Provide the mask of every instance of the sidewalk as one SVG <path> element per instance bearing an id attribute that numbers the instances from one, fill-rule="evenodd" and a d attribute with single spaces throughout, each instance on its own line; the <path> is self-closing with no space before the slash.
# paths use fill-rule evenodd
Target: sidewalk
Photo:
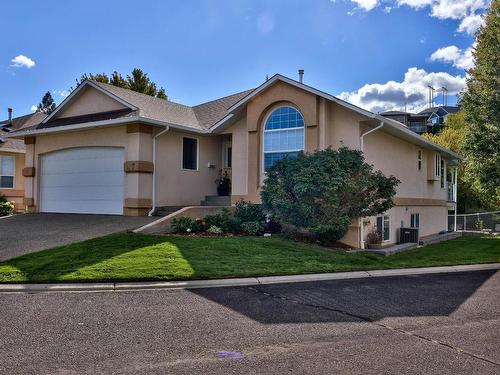
<path id="1" fill-rule="evenodd" d="M 381 277 L 447 273 L 492 270 L 500 270 L 500 263 L 492 263 L 488 264 L 480 264 L 436 267 L 414 268 L 347 272 L 275 276 L 205 280 L 165 281 L 141 282 L 114 282 L 92 283 L 62 283 L 40 284 L 0 284 L 0 293 L 9 292 L 25 293 L 44 292 L 89 292 L 112 291 L 142 290 L 153 289 L 185 289 L 219 287 L 250 286 L 283 283 L 291 283 L 321 281 Z"/>

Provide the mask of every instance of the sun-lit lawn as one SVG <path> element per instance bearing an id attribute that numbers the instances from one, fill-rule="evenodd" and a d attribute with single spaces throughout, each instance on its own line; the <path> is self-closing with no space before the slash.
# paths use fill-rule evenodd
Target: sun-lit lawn
<path id="1" fill-rule="evenodd" d="M 354 253 L 323 248 L 316 245 L 300 243 L 276 237 L 269 238 L 259 237 L 204 237 L 160 236 L 126 233 L 121 233 L 33 253 L 0 263 L 0 282 L 44 282 L 67 281 L 170 280 L 216 278 L 349 271 L 396 268 L 500 262 L 500 238 L 486 237 L 466 237 L 401 253 L 387 257 L 366 252 Z"/>

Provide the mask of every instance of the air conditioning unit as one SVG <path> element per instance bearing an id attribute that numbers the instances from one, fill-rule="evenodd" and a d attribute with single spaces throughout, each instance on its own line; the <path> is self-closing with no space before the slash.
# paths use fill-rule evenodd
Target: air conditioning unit
<path id="1" fill-rule="evenodd" d="M 399 243 L 418 243 L 419 241 L 419 229 L 417 228 L 406 228 L 402 227 L 399 231 Z"/>

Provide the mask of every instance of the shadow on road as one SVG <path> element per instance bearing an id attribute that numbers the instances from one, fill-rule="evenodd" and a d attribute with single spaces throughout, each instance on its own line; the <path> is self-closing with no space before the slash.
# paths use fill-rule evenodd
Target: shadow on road
<path id="1" fill-rule="evenodd" d="M 362 321 L 357 316 L 376 321 L 390 317 L 448 316 L 454 312 L 486 282 L 494 275 L 496 271 L 477 272 L 376 278 L 303 283 L 265 285 L 253 288 L 246 287 L 225 289 L 195 289 L 190 292 L 229 308 L 256 321 L 266 324 L 337 322 Z M 290 304 L 294 304 L 296 308 L 290 310 Z M 334 310 L 347 312 L 346 315 Z"/>

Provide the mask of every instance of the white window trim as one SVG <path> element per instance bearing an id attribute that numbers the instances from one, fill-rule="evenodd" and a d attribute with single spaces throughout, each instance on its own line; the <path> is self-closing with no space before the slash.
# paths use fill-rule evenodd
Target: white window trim
<path id="1" fill-rule="evenodd" d="M 0 189 L 5 190 L 14 190 L 14 189 L 16 185 L 16 158 L 15 156 L 7 155 L 0 155 L 0 177 L 4 176 L 7 177 L 13 177 L 13 182 L 12 187 L 1 187 L 0 185 Z M 2 160 L 1 159 L 5 157 L 11 157 L 13 160 L 13 174 L 11 175 L 4 175 L 1 169 Z"/>
<path id="2" fill-rule="evenodd" d="M 307 127 L 305 121 L 304 116 L 300 110 L 294 105 L 290 103 L 281 103 L 275 106 L 274 106 L 268 110 L 268 112 L 262 122 L 261 139 L 261 151 L 260 149 L 261 160 L 260 167 L 262 172 L 261 175 L 260 184 L 262 185 L 267 173 L 265 170 L 265 154 L 268 153 L 300 152 L 301 151 L 305 152 L 305 148 L 307 143 L 307 134 L 306 129 Z M 303 145 L 301 149 L 292 150 L 274 151 L 264 151 L 264 138 L 265 132 L 286 131 L 296 129 L 304 129 L 304 134 Z M 302 116 L 304 123 L 304 127 L 297 127 L 281 129 L 274 129 L 266 130 L 265 126 L 269 118 L 275 111 L 282 107 L 290 107 L 294 109 Z"/>
<path id="3" fill-rule="evenodd" d="M 200 141 L 198 137 L 182 136 L 181 143 L 181 170 L 185 171 L 194 172 L 198 172 L 199 170 L 199 160 L 200 156 L 199 153 Z M 183 161 L 184 155 L 184 141 L 185 137 L 187 139 L 192 139 L 196 140 L 196 169 L 194 169 L 184 168 L 184 159 Z"/>

